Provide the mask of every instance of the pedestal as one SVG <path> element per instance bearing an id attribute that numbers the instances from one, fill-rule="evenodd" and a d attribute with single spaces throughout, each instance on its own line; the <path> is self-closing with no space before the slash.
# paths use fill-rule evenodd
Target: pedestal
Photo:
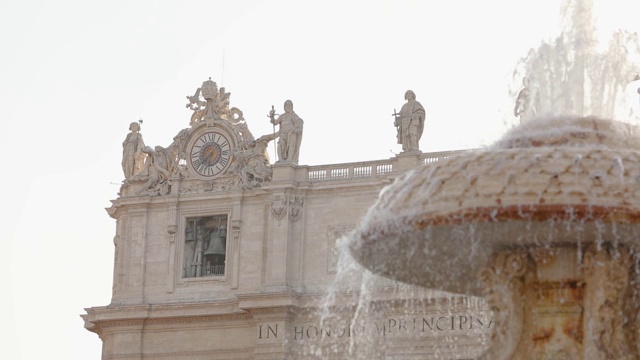
<path id="1" fill-rule="evenodd" d="M 479 274 L 486 287 L 486 296 L 497 320 L 497 326 L 492 337 L 492 346 L 484 359 L 590 359 L 638 359 L 638 306 L 635 302 L 638 278 L 630 249 L 625 246 L 606 242 L 586 245 L 583 249 L 575 245 L 559 245 L 498 251 L 493 254 L 485 268 Z"/>

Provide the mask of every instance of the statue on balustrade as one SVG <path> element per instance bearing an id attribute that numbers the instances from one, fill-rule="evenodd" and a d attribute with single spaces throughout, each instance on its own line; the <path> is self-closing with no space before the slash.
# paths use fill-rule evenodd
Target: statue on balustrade
<path id="1" fill-rule="evenodd" d="M 284 104 L 285 113 L 281 115 L 277 116 L 273 107 L 269 114 L 269 116 L 273 125 L 279 125 L 279 131 L 276 133 L 274 128 L 274 133 L 278 139 L 277 152 L 278 150 L 278 159 L 277 163 L 289 163 L 297 165 L 299 158 L 299 153 L 301 142 L 303 127 L 303 121 L 293 110 L 293 104 L 291 100 L 287 100 Z"/>
<path id="2" fill-rule="evenodd" d="M 523 77 L 522 84 L 522 88 L 519 92 L 516 99 L 515 103 L 514 112 L 514 116 L 518 117 L 520 118 L 520 122 L 530 120 L 536 116 L 536 109 L 534 105 L 533 99 L 533 95 L 531 90 L 530 81 L 529 77 Z"/>
<path id="3" fill-rule="evenodd" d="M 123 143 L 123 151 L 122 166 L 125 177 L 125 180 L 129 179 L 144 169 L 144 162 L 146 155 L 141 151 L 145 146 L 142 136 L 140 133 L 140 124 L 137 122 L 132 122 L 129 128 L 130 132 L 127 136 Z"/>
<path id="4" fill-rule="evenodd" d="M 402 145 L 403 152 L 419 151 L 419 141 L 423 133 L 425 117 L 425 109 L 416 99 L 416 94 L 411 90 L 405 91 L 405 100 L 408 100 L 402 107 L 399 113 L 395 113 L 393 114 L 395 118 L 394 125 L 397 130 L 397 142 Z"/>

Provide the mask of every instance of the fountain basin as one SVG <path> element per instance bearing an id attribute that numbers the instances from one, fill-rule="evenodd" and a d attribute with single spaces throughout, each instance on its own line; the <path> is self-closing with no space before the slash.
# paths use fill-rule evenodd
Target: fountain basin
<path id="1" fill-rule="evenodd" d="M 383 191 L 361 225 L 350 239 L 349 248 L 356 261 L 377 274 L 411 284 L 463 294 L 481 295 L 486 292 L 477 276 L 493 253 L 509 249 L 560 246 L 582 247 L 592 243 L 612 242 L 616 244 L 634 245 L 640 243 L 640 138 L 638 128 L 629 124 L 591 117 L 538 119 L 527 122 L 509 132 L 493 146 L 484 150 L 422 166 L 406 174 Z"/>

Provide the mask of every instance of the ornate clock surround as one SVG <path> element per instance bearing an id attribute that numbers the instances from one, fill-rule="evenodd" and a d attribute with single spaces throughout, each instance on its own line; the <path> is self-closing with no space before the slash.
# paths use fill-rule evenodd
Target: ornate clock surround
<path id="1" fill-rule="evenodd" d="M 230 166 L 232 161 L 232 153 L 237 146 L 237 138 L 221 124 L 217 124 L 213 126 L 208 126 L 202 122 L 200 127 L 194 131 L 186 147 L 187 165 L 191 173 L 196 177 L 203 180 L 212 180 L 226 173 Z"/>

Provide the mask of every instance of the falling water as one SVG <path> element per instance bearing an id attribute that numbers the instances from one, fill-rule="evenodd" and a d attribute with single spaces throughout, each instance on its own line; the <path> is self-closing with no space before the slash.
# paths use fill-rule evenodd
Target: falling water
<path id="1" fill-rule="evenodd" d="M 431 353 L 430 358 L 477 357 L 488 348 L 493 314 L 483 298 L 426 289 L 424 286 L 477 295 L 481 293 L 476 281 L 477 266 L 463 269 L 464 265 L 483 262 L 490 253 L 487 244 L 505 246 L 506 242 L 547 247 L 554 239 L 571 236 L 577 243 L 577 254 L 581 258 L 583 242 L 590 241 L 602 244 L 603 233 L 616 243 L 638 236 L 638 229 L 610 226 L 599 221 L 586 222 L 568 206 L 563 215 L 566 221 L 559 226 L 556 220 L 522 222 L 499 227 L 500 203 L 487 213 L 486 224 L 458 222 L 465 214 L 450 220 L 446 230 L 434 225 L 421 226 L 419 235 L 401 230 L 406 224 L 399 220 L 395 223 L 393 210 L 405 211 L 407 217 L 414 217 L 424 210 L 418 205 L 414 214 L 397 204 L 431 193 L 454 197 L 443 193 L 442 186 L 453 178 L 442 177 L 443 166 L 457 166 L 459 171 L 470 175 L 458 181 L 469 183 L 469 188 L 479 189 L 482 181 L 487 196 L 492 197 L 491 188 L 509 189 L 514 178 L 503 171 L 515 163 L 521 172 L 540 166 L 540 158 L 556 156 L 543 149 L 524 155 L 514 151 L 488 168 L 483 153 L 468 156 L 467 160 L 428 165 L 421 178 L 413 176 L 414 187 L 397 186 L 412 173 L 398 179 L 395 184 L 381 192 L 378 204 L 391 204 L 389 212 L 371 210 L 364 222 L 385 223 L 376 230 L 380 233 L 399 231 L 401 240 L 376 245 L 379 252 L 370 263 L 375 272 L 414 284 L 409 285 L 375 275 L 355 262 L 349 251 L 364 246 L 350 235 L 340 241 L 338 271 L 321 311 L 321 322 L 313 325 L 312 336 L 325 338 L 300 348 L 306 358 L 329 359 L 333 358 L 372 359 L 389 357 L 418 358 L 415 354 Z M 590 0 L 566 1 L 562 5 L 563 29 L 559 36 L 529 51 L 514 71 L 514 78 L 528 78 L 527 111 L 520 121 L 543 117 L 550 118 L 543 127 L 521 128 L 496 145 L 518 148 L 522 139 L 533 143 L 537 141 L 535 131 L 543 131 L 541 138 L 553 143 L 556 129 L 560 138 L 567 132 L 553 128 L 555 124 L 568 124 L 553 119 L 589 115 L 632 122 L 640 121 L 639 92 L 633 86 L 640 88 L 640 78 L 632 82 L 640 67 L 632 59 L 640 53 L 638 35 L 622 30 L 615 32 L 604 49 L 598 44 Z M 589 181 L 622 181 L 628 166 L 619 156 L 609 162 L 618 180 L 591 172 Z M 532 188 L 515 195 L 540 203 L 558 186 L 552 180 L 539 189 Z M 434 316 L 451 320 L 451 332 L 431 331 L 425 327 Z M 531 208 L 523 202 L 511 206 L 516 218 L 526 219 Z M 565 166 L 586 169 L 589 160 L 576 153 Z M 455 331 L 474 316 L 483 318 L 472 332 Z M 473 211 L 473 205 L 465 205 L 470 201 L 467 190 L 460 191 L 459 202 Z M 624 140 L 636 146 L 636 133 L 629 132 Z M 600 136 L 578 129 L 578 137 Z M 396 274 L 391 269 L 414 271 L 409 275 Z M 384 236 L 366 233 L 378 243 Z M 484 179 L 478 177 L 482 170 L 488 177 Z M 569 177 L 583 176 L 569 171 Z M 395 253 L 401 260 L 389 259 Z M 363 235 L 359 228 L 356 235 Z"/>
<path id="2" fill-rule="evenodd" d="M 599 43 L 592 12 L 593 5 L 591 0 L 565 1 L 562 7 L 563 26 L 561 34 L 554 39 L 544 42 L 536 49 L 531 49 L 527 56 L 523 58 L 513 75 L 517 79 L 527 78 L 529 82 L 528 118 L 556 116 L 594 116 L 622 121 L 640 121 L 640 110 L 639 97 L 640 79 L 634 78 L 640 71 L 639 64 L 632 62 L 638 60 L 640 45 L 637 34 L 622 29 L 615 32 L 604 47 Z"/>

